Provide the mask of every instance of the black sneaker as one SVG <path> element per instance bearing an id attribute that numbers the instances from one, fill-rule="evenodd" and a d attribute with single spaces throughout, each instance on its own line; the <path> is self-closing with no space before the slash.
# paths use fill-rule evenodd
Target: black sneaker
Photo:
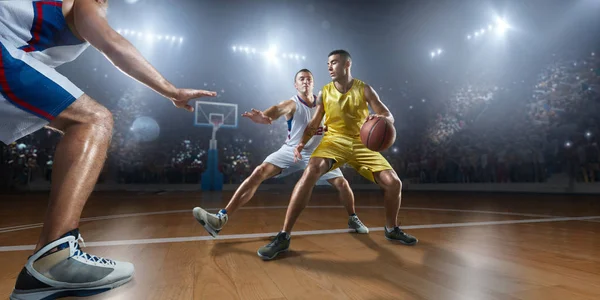
<path id="1" fill-rule="evenodd" d="M 418 241 L 418 239 L 411 235 L 406 233 L 399 228 L 401 227 L 396 227 L 390 232 L 388 232 L 387 228 L 384 228 L 385 236 L 387 240 L 393 241 L 397 241 L 405 245 L 415 245 Z"/>
<path id="2" fill-rule="evenodd" d="M 275 236 L 271 243 L 267 244 L 267 245 L 260 248 L 257 252 L 258 256 L 264 260 L 272 260 L 280 253 L 288 251 L 290 243 L 291 237 L 288 237 L 286 233 L 282 232 Z"/>

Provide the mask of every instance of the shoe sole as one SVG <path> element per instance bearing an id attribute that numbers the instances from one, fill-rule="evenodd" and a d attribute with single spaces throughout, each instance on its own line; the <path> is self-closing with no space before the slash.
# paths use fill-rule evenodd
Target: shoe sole
<path id="1" fill-rule="evenodd" d="M 354 230 L 356 233 L 361 234 L 368 234 L 369 232 L 368 228 L 365 232 L 361 232 L 357 229 L 349 227 L 349 229 Z"/>
<path id="2" fill-rule="evenodd" d="M 257 254 L 261 259 L 266 261 L 274 259 L 281 253 L 284 253 L 288 251 L 289 249 L 290 248 L 276 252 L 272 257 L 270 257 L 262 255 L 257 251 Z"/>
<path id="3" fill-rule="evenodd" d="M 384 237 L 389 241 L 396 242 L 400 243 L 404 245 L 411 246 L 416 245 L 418 243 L 418 239 L 413 243 L 407 243 L 401 240 L 391 239 L 386 236 Z"/>
<path id="4" fill-rule="evenodd" d="M 29 293 L 25 292 L 21 292 L 14 290 L 10 297 L 10 300 L 49 300 L 66 297 L 86 297 L 95 295 L 106 292 L 113 289 L 117 288 L 127 283 L 132 280 L 133 276 L 113 283 L 98 287 L 85 288 L 81 289 L 62 289 L 48 290 Z"/>
<path id="5" fill-rule="evenodd" d="M 218 235 L 220 231 L 221 230 L 216 230 L 214 229 L 207 223 L 201 218 L 199 213 L 196 212 L 199 210 L 201 210 L 201 208 L 194 208 L 193 213 L 194 218 L 198 221 L 213 238 L 216 238 Z"/>

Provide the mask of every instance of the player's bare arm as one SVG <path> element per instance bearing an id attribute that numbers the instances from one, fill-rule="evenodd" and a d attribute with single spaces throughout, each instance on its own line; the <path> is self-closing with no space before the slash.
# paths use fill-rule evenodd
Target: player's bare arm
<path id="1" fill-rule="evenodd" d="M 279 119 L 282 116 L 286 115 L 289 120 L 294 113 L 296 108 L 296 103 L 292 100 L 285 100 L 276 105 L 270 107 L 264 111 L 253 109 L 249 112 L 244 112 L 241 116 L 248 118 L 252 121 L 259 124 L 272 124 L 272 121 Z"/>
<path id="2" fill-rule="evenodd" d="M 141 54 L 131 43 L 111 28 L 106 19 L 106 10 L 108 4 L 106 0 L 75 0 L 73 5 L 72 14 L 73 23 L 71 27 L 75 34 L 91 44 L 107 57 L 115 66 L 128 75 L 146 85 L 158 93 L 171 100 L 175 106 L 185 109 L 189 111 L 193 111 L 193 107 L 188 105 L 188 101 L 194 98 L 205 96 L 216 96 L 215 92 L 200 90 L 182 89 L 178 89 L 161 75 Z"/>
<path id="3" fill-rule="evenodd" d="M 368 117 L 368 119 L 372 119 L 377 116 L 381 117 L 385 117 L 387 119 L 392 123 L 394 123 L 394 118 L 386 105 L 381 102 L 380 98 L 374 89 L 369 85 L 365 85 L 365 89 L 364 93 L 365 99 L 368 104 L 371 108 L 375 114 Z"/>
<path id="4" fill-rule="evenodd" d="M 316 109 L 312 119 L 308 124 L 304 131 L 303 136 L 302 142 L 298 144 L 294 151 L 295 159 L 302 159 L 301 152 L 308 141 L 316 134 L 320 126 L 324 116 L 325 112 L 322 98 L 322 94 L 323 93 L 319 92 L 316 102 Z"/>

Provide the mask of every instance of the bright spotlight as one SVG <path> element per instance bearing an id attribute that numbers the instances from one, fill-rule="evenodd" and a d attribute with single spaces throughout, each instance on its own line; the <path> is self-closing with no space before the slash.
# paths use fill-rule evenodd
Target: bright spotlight
<path id="1" fill-rule="evenodd" d="M 136 33 L 136 32 L 132 30 L 131 33 L 133 35 L 137 34 Z"/>
<path id="2" fill-rule="evenodd" d="M 572 146 L 572 142 L 568 141 L 566 143 L 565 141 L 565 146 L 566 148 L 570 148 Z"/>
<path id="3" fill-rule="evenodd" d="M 591 56 L 595 56 L 595 53 L 593 52 L 592 51 Z"/>
<path id="4" fill-rule="evenodd" d="M 127 29 L 126 30 L 125 28 L 124 33 L 126 36 L 129 32 L 129 30 Z"/>
<path id="5" fill-rule="evenodd" d="M 237 47 L 236 46 L 232 46 L 232 49 L 235 53 L 237 49 Z"/>
<path id="6" fill-rule="evenodd" d="M 254 48 L 252 48 L 251 51 L 254 55 L 256 53 L 256 49 Z"/>
<path id="7" fill-rule="evenodd" d="M 249 53 L 249 48 L 247 47 L 245 47 L 244 50 L 246 53 Z"/>
<path id="8" fill-rule="evenodd" d="M 431 56 L 432 58 L 435 57 L 436 53 L 435 52 L 431 52 Z"/>
<path id="9" fill-rule="evenodd" d="M 304 56 L 302 56 L 302 60 L 306 60 L 306 57 Z"/>
<path id="10" fill-rule="evenodd" d="M 299 55 L 296 54 L 295 57 L 296 61 L 297 60 L 299 59 Z"/>
<path id="11" fill-rule="evenodd" d="M 476 38 L 479 34 L 479 32 L 475 32 L 474 35 Z"/>
<path id="12" fill-rule="evenodd" d="M 287 58 L 287 54 L 285 53 L 283 53 L 282 56 L 283 58 Z"/>
<path id="13" fill-rule="evenodd" d="M 117 29 L 117 31 L 120 35 L 122 32 L 122 30 L 121 29 Z"/>
<path id="14" fill-rule="evenodd" d="M 160 40 L 162 40 L 163 36 L 162 38 L 162 35 L 159 35 L 157 38 Z"/>
<path id="15" fill-rule="evenodd" d="M 184 37 L 180 37 L 179 42 L 182 43 L 184 39 L 182 38 Z"/>
<path id="16" fill-rule="evenodd" d="M 471 39 L 471 35 L 469 35 L 468 34 L 467 39 Z"/>
<path id="17" fill-rule="evenodd" d="M 492 25 L 488 25 L 488 30 L 492 30 L 493 26 Z"/>
<path id="18" fill-rule="evenodd" d="M 485 29 L 481 29 L 480 31 L 480 35 L 481 33 L 482 35 L 485 33 Z"/>
<path id="19" fill-rule="evenodd" d="M 437 52 L 438 55 L 442 53 L 442 50 L 440 49 L 438 49 Z"/>
<path id="20" fill-rule="evenodd" d="M 269 49 L 265 52 L 264 51 L 264 55 L 269 61 L 273 62 L 276 62 L 277 60 L 277 47 L 274 45 L 270 45 Z"/>
<path id="21" fill-rule="evenodd" d="M 591 138 L 592 134 L 590 131 L 587 131 L 585 134 L 586 138 Z"/>
<path id="22" fill-rule="evenodd" d="M 496 23 L 496 27 L 497 33 L 502 34 L 508 29 L 510 28 L 510 27 L 506 21 L 501 18 L 497 18 Z"/>

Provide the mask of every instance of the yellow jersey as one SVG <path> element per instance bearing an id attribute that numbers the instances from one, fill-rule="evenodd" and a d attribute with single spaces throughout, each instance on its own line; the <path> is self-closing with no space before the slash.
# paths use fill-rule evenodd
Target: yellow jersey
<path id="1" fill-rule="evenodd" d="M 326 135 L 331 135 L 344 136 L 354 138 L 360 138 L 360 130 L 362 126 L 369 114 L 368 106 L 364 95 L 365 85 L 363 81 L 357 79 L 353 79 L 353 84 L 349 91 L 343 94 L 336 88 L 333 82 L 325 85 L 322 91 L 322 98 L 325 114 L 325 119 L 324 124 L 327 129 Z"/>

